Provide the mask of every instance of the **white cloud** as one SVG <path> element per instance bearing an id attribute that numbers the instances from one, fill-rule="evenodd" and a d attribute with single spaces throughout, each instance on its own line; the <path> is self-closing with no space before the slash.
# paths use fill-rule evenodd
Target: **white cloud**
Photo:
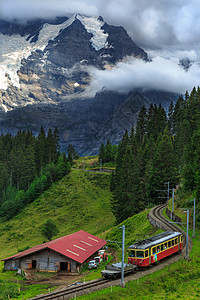
<path id="1" fill-rule="evenodd" d="M 161 90 L 184 94 L 186 89 L 190 91 L 193 87 L 199 85 L 200 71 L 200 66 L 195 62 L 187 72 L 180 66 L 178 58 L 168 59 L 156 56 L 151 62 L 147 62 L 132 57 L 125 62 L 120 62 L 111 70 L 99 70 L 95 68 L 89 68 L 89 72 L 93 79 L 92 80 L 90 86 L 86 91 L 91 97 L 96 91 L 103 88 L 114 91 L 125 93 L 138 88 L 148 90 L 154 89 L 155 90 Z"/>
<path id="2" fill-rule="evenodd" d="M 169 0 L 165 1 L 157 0 L 100 0 L 36 0 L 32 1 L 24 0 L 0 0 L 0 17 L 10 19 L 14 18 L 27 19 L 40 17 L 45 18 L 67 15 L 78 13 L 90 16 L 97 16 L 101 15 L 107 23 L 124 27 L 136 43 L 145 50 L 153 61 L 147 63 L 134 59 L 125 63 L 121 62 L 112 70 L 101 71 L 93 68 L 89 69 L 93 79 L 90 86 L 90 93 L 104 87 L 112 90 L 125 91 L 140 87 L 159 89 L 159 88 L 180 93 L 184 93 L 186 89 L 190 90 L 195 85 L 199 85 L 200 72 L 198 64 L 194 63 L 187 73 L 179 64 L 179 60 L 187 57 L 193 61 L 200 61 L 200 17 L 200 6 L 198 0 Z"/>
<path id="3" fill-rule="evenodd" d="M 166 1 L 156 0 L 109 0 L 73 0 L 36 0 L 32 1 L 24 0 L 1 0 L 0 5 L 0 17 L 11 19 L 12 18 L 25 18 L 25 19 L 42 17 L 44 18 L 67 15 L 78 13 L 90 16 L 96 16 L 101 15 L 109 23 L 115 25 L 121 25 L 125 27 L 135 42 L 145 49 L 168 49 L 179 48 L 179 50 L 186 50 L 199 49 L 200 43 L 200 17 L 200 8 L 199 1 L 195 0 L 170 0 Z"/>

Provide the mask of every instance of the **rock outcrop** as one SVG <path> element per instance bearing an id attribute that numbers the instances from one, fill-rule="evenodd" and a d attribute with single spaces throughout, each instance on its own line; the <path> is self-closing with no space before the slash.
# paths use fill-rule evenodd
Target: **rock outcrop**
<path id="1" fill-rule="evenodd" d="M 97 92 L 95 97 L 89 99 L 84 93 L 91 80 L 88 68 L 92 66 L 101 70 L 114 67 L 117 62 L 121 61 L 128 56 L 133 56 L 148 61 L 147 53 L 135 44 L 128 35 L 124 28 L 108 25 L 101 17 L 93 18 L 75 15 L 70 18 L 65 17 L 52 20 L 38 20 L 21 23 L 16 22 L 12 23 L 0 20 L 0 37 L 4 47 L 0 52 L 0 133 L 10 132 L 14 134 L 20 129 L 30 129 L 37 135 L 42 125 L 47 131 L 49 127 L 57 127 L 60 133 L 61 141 L 61 150 L 65 150 L 69 143 L 73 144 L 79 154 L 94 154 L 98 152 L 100 144 L 109 138 L 114 143 L 118 143 L 126 129 L 130 130 L 136 121 L 137 115 L 142 105 L 150 106 L 150 102 L 157 103 L 161 102 L 167 106 L 171 100 L 176 100 L 176 95 L 165 93 L 144 93 L 140 91 L 134 91 L 128 94 L 120 94 L 108 91 Z"/>

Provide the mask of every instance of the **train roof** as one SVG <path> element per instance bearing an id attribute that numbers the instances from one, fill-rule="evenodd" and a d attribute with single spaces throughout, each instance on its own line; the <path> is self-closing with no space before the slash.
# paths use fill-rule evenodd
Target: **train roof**
<path id="1" fill-rule="evenodd" d="M 176 237 L 182 234 L 179 232 L 167 231 L 162 233 L 161 233 L 152 237 L 145 239 L 134 244 L 128 247 L 130 248 L 127 249 L 145 249 L 156 245 L 164 242 L 168 240 Z"/>

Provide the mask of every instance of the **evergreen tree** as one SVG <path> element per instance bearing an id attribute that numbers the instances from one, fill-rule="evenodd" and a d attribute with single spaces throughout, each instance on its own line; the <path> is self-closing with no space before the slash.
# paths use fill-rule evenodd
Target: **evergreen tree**
<path id="1" fill-rule="evenodd" d="M 139 113 L 137 120 L 136 128 L 136 132 L 135 134 L 137 143 L 139 143 L 139 144 L 143 142 L 145 134 L 146 134 L 147 126 L 147 111 L 145 106 L 143 105 Z"/>
<path id="2" fill-rule="evenodd" d="M 105 161 L 105 148 L 103 142 L 100 147 L 99 154 L 99 162 L 102 162 L 102 165 Z"/>
<path id="3" fill-rule="evenodd" d="M 51 163 L 55 161 L 57 152 L 56 150 L 56 146 L 54 136 L 52 132 L 51 128 L 49 128 L 46 141 L 46 152 L 47 156 L 46 157 L 47 159 L 47 163 Z"/>
<path id="4" fill-rule="evenodd" d="M 37 168 L 39 172 L 42 172 L 42 168 L 43 168 L 47 161 L 46 154 L 46 135 L 44 130 L 42 126 L 41 127 L 40 132 L 37 139 L 36 144 L 36 153 L 35 158 L 36 156 L 36 162 Z"/>
<path id="5" fill-rule="evenodd" d="M 168 111 L 168 122 L 167 122 L 170 134 L 173 135 L 174 133 L 174 122 L 173 117 L 174 105 L 173 101 L 171 101 Z"/>
<path id="6" fill-rule="evenodd" d="M 169 133 L 168 128 L 166 128 L 163 135 L 160 135 L 160 136 L 157 142 L 155 155 L 154 155 L 151 168 L 151 173 L 149 179 L 149 184 L 147 193 L 149 198 L 152 203 L 156 203 L 157 201 L 157 197 L 158 195 L 157 190 L 163 190 L 164 185 L 166 182 L 170 182 L 170 186 L 175 186 L 177 183 L 177 172 L 174 155 L 173 152 L 173 147 L 172 140 Z"/>
<path id="7" fill-rule="evenodd" d="M 59 232 L 59 230 L 54 222 L 50 219 L 46 221 L 42 227 L 41 231 L 44 236 L 45 237 L 50 241 L 51 241 L 53 236 L 57 235 Z"/>

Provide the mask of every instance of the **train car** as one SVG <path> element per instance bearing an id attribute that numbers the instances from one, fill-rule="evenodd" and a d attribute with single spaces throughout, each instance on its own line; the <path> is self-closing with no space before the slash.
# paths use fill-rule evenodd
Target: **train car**
<path id="1" fill-rule="evenodd" d="M 178 232 L 167 231 L 147 239 L 138 242 L 132 245 L 128 249 L 129 254 L 128 257 L 128 263 L 130 264 L 137 265 L 140 269 L 140 267 L 144 268 L 154 264 L 158 262 L 164 258 L 182 250 L 183 248 L 183 235 Z"/>
<path id="2" fill-rule="evenodd" d="M 123 263 L 119 262 L 114 264 L 108 265 L 107 264 L 105 270 L 101 271 L 102 276 L 108 279 L 115 279 L 121 276 L 121 272 L 122 264 Z M 126 275 L 134 272 L 137 266 L 132 264 L 124 264 L 124 275 Z"/>

